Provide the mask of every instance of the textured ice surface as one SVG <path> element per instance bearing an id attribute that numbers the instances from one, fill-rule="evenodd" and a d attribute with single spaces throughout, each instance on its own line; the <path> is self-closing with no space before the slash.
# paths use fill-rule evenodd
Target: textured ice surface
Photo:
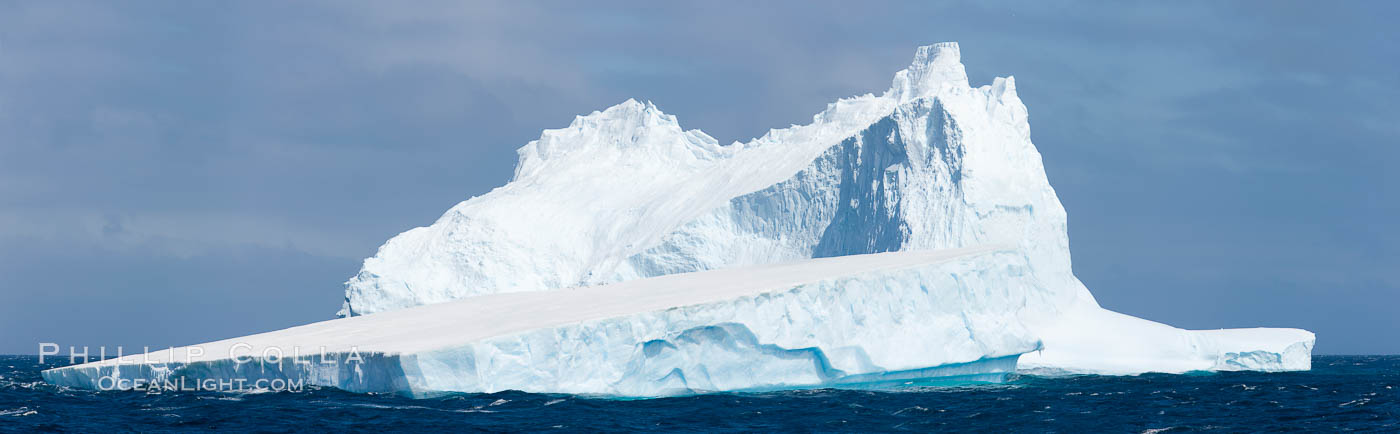
<path id="1" fill-rule="evenodd" d="M 1045 175 L 1040 155 L 1030 139 L 1027 110 L 1017 96 L 1014 78 L 997 78 L 989 85 L 970 87 L 955 42 L 920 47 L 910 67 L 897 73 L 888 92 L 839 100 L 814 117 L 812 124 L 773 131 L 751 142 L 720 146 L 703 132 L 682 130 L 674 118 L 635 100 L 576 119 L 567 129 L 545 131 L 540 139 L 521 148 L 516 177 L 503 187 L 456 205 L 431 226 L 414 229 L 389 240 L 348 283 L 343 315 L 357 315 L 494 293 L 546 290 L 702 270 L 863 253 L 951 248 L 999 243 L 1016 246 L 1047 291 L 1045 304 L 1022 314 L 1036 332 L 1045 335 L 1046 349 L 1022 362 L 1037 369 L 1103 373 L 1180 372 L 1196 369 L 1306 370 L 1314 337 L 1303 330 L 1257 329 L 1191 332 L 1102 310 L 1072 272 L 1065 212 Z"/>
<path id="2" fill-rule="evenodd" d="M 487 392 L 510 390 L 649 396 L 710 391 L 827 386 L 878 386 L 942 379 L 957 381 L 999 381 L 1015 369 L 1017 355 L 1040 348 L 1039 340 L 1020 322 L 1017 311 L 1043 303 L 1046 290 L 1029 271 L 1023 256 L 1012 250 L 992 247 L 862 255 L 666 276 L 591 287 L 545 292 L 499 294 L 322 322 L 253 336 L 45 371 L 47 382 L 75 387 L 100 388 L 117 384 L 111 377 L 197 384 L 203 379 L 284 379 L 365 392 L 397 392 L 420 396 L 446 391 Z M 229 357 L 264 353 L 269 347 L 290 354 L 315 355 L 311 363 L 236 363 Z M 323 345 L 334 365 L 319 364 Z M 364 363 L 344 362 L 353 351 Z"/>

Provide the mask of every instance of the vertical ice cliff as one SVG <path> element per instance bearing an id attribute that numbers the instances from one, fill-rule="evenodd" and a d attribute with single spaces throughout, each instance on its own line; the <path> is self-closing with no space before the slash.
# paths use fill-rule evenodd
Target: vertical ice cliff
<path id="1" fill-rule="evenodd" d="M 1045 292 L 1043 301 L 1018 313 L 1044 341 L 1045 350 L 1022 358 L 1022 367 L 1054 371 L 1121 373 L 1207 369 L 1308 369 L 1313 338 L 1307 331 L 1287 329 L 1191 332 L 1103 310 L 1072 273 L 1065 212 L 1046 176 L 1039 152 L 1031 142 L 1027 114 L 1010 76 L 976 88 L 969 85 L 956 42 L 920 47 L 910 67 L 895 74 L 891 88 L 879 96 L 865 95 L 836 101 L 807 125 L 772 131 L 750 142 L 721 146 L 703 132 L 682 130 L 674 117 L 632 100 L 576 119 L 568 128 L 544 131 L 541 138 L 522 147 L 514 180 L 504 186 L 454 206 L 434 224 L 395 236 L 348 281 L 343 316 L 354 316 L 487 294 L 550 290 L 686 272 L 856 254 L 998 245 L 1014 245 Z"/>

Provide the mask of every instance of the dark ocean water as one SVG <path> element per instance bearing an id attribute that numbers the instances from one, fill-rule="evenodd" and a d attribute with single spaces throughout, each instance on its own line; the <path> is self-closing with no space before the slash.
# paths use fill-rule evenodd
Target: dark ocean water
<path id="1" fill-rule="evenodd" d="M 36 356 L 0 356 L 0 431 L 50 430 L 84 432 L 206 430 L 265 431 L 272 432 L 346 430 L 363 431 L 464 430 L 471 431 L 601 430 L 650 431 L 920 431 L 1109 432 L 1280 431 L 1328 432 L 1345 430 L 1400 432 L 1400 356 L 1316 356 L 1311 373 L 1227 373 L 1176 375 L 1042 377 L 1018 376 L 1007 384 L 944 388 L 920 388 L 886 391 L 819 390 L 711 395 L 645 400 L 614 400 L 565 395 L 519 393 L 467 394 L 417 400 L 391 395 L 360 395 L 328 389 L 272 393 L 169 392 L 92 392 L 54 387 L 41 382 L 39 371 L 58 364 L 39 365 Z"/>

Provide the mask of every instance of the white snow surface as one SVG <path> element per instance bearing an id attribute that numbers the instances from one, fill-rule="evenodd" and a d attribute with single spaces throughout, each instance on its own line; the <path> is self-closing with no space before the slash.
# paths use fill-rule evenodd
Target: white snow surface
<path id="1" fill-rule="evenodd" d="M 507 390 L 649 396 L 710 391 L 900 383 L 929 378 L 949 378 L 961 381 L 999 381 L 1014 371 L 1017 355 L 1040 348 L 1040 342 L 1020 321 L 1017 311 L 1043 303 L 1047 291 L 1035 280 L 1022 256 L 1010 248 L 988 247 L 859 255 L 664 276 L 612 284 L 545 292 L 505 293 L 327 321 L 256 335 L 44 371 L 46 381 L 71 387 L 102 388 L 120 384 L 114 378 L 194 384 L 206 379 L 283 379 L 362 392 L 394 392 L 428 397 L 440 392 L 493 392 Z M 312 356 L 301 364 L 291 360 L 235 363 L 237 357 L 265 354 Z M 337 364 L 322 364 L 321 353 Z M 349 362 L 351 352 L 361 361 Z"/>
<path id="2" fill-rule="evenodd" d="M 1044 350 L 1022 358 L 1023 368 L 1044 372 L 1123 374 L 1227 369 L 1308 370 L 1314 337 L 1310 332 L 1293 329 L 1187 331 L 1101 309 L 1072 271 L 1065 212 L 1046 176 L 1039 153 L 1030 140 L 1028 116 L 1010 76 L 976 88 L 969 86 L 956 42 L 920 47 L 910 67 L 897 73 L 888 92 L 837 100 L 806 125 L 776 130 L 749 142 L 723 146 L 697 129 L 688 131 L 653 105 L 630 101 L 576 119 L 568 128 L 544 131 L 540 139 L 523 146 L 514 179 L 504 186 L 454 206 L 432 225 L 408 231 L 388 241 L 348 282 L 342 315 L 361 315 L 488 294 L 548 290 L 679 273 L 812 258 L 893 251 L 912 251 L 998 244 L 1015 246 L 1046 291 L 1046 302 L 1020 313 L 1046 344 Z"/>

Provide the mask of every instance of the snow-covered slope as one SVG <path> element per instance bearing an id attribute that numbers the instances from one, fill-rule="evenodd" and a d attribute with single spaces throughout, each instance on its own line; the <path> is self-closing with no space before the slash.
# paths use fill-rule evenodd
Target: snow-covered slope
<path id="1" fill-rule="evenodd" d="M 430 226 L 411 230 L 388 241 L 348 283 L 342 315 L 360 315 L 487 294 L 548 290 L 694 271 L 854 254 L 953 248 L 991 244 L 1013 245 L 1046 290 L 1045 301 L 1019 314 L 1046 343 L 1045 350 L 1024 358 L 1021 366 L 1045 371 L 1127 373 L 1205 369 L 1307 370 L 1314 335 L 1299 329 L 1267 329 L 1191 332 L 1103 310 L 1072 273 L 1065 212 L 1046 177 L 1038 151 L 1030 140 L 1027 113 L 1010 76 L 976 88 L 969 85 L 955 42 L 919 47 L 911 67 L 897 73 L 888 92 L 838 100 L 807 125 L 775 130 L 752 142 L 720 146 L 705 133 L 682 130 L 674 117 L 634 100 L 577 119 L 566 129 L 545 131 L 540 139 L 521 148 L 516 177 L 505 186 L 456 205 Z"/>
<path id="2" fill-rule="evenodd" d="M 985 247 L 848 256 L 782 264 L 671 275 L 607 285 L 554 291 L 498 294 L 322 322 L 274 332 L 45 371 L 42 376 L 50 383 L 83 388 L 129 387 L 135 379 L 196 386 L 210 380 L 242 379 L 250 387 L 260 380 L 280 379 L 363 392 L 397 392 L 421 397 L 443 391 L 490 392 L 509 390 L 648 396 L 709 391 L 824 386 L 873 386 L 930 381 L 1000 381 L 1015 369 L 1017 356 L 1040 348 L 1039 340 L 1021 323 L 1019 311 L 1044 303 L 1048 291 L 1030 272 L 1023 256 L 1008 248 Z M 260 354 L 303 355 L 301 360 L 235 363 L 236 358 Z"/>

